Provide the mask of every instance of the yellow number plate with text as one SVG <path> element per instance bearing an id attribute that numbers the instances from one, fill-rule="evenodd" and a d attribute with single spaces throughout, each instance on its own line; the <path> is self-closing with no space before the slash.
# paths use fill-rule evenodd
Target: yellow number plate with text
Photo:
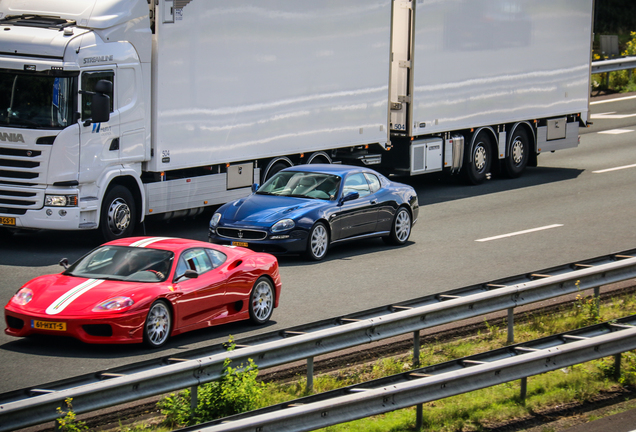
<path id="1" fill-rule="evenodd" d="M 248 247 L 248 243 L 244 242 L 240 242 L 234 241 L 232 242 L 232 246 L 236 246 L 243 247 L 247 248 Z"/>
<path id="2" fill-rule="evenodd" d="M 66 331 L 67 327 L 65 322 L 52 322 L 36 320 L 32 320 L 32 328 L 37 329 L 43 330 L 62 331 Z"/>
<path id="3" fill-rule="evenodd" d="M 0 225 L 2 225 L 15 226 L 16 222 L 16 219 L 12 217 L 0 217 Z"/>

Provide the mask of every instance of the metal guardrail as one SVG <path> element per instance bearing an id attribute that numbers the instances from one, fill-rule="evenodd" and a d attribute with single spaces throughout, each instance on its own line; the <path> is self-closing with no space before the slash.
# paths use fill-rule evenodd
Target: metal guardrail
<path id="1" fill-rule="evenodd" d="M 175 364 L 149 366 L 147 361 L 141 365 L 142 369 L 136 372 L 134 367 L 120 368 L 76 378 L 0 395 L 0 431 L 12 430 L 51 421 L 59 416 L 55 408 L 63 406 L 65 398 L 72 398 L 75 413 L 84 413 L 213 381 L 220 377 L 225 359 L 230 358 L 234 364 L 246 363 L 252 358 L 261 370 L 276 366 L 428 328 L 505 309 L 511 310 L 519 306 L 620 281 L 636 278 L 636 250 L 625 252 L 561 266 L 535 273 L 467 287 L 437 295 L 433 295 L 350 315 L 238 341 L 240 348 L 230 352 L 222 352 L 222 346 L 211 347 L 209 356 L 198 350 L 184 354 L 181 359 L 162 359 Z M 194 353 L 201 357 L 188 359 Z"/>
<path id="2" fill-rule="evenodd" d="M 622 319 L 543 338 L 427 367 L 331 391 L 290 401 L 251 412 L 245 413 L 182 429 L 178 432 L 197 431 L 201 432 L 308 431 L 417 405 L 531 376 L 615 354 L 620 366 L 620 353 L 636 348 L 636 315 Z"/>
<path id="3" fill-rule="evenodd" d="M 636 69 L 636 56 L 630 56 L 628 57 L 623 57 L 615 59 L 603 60 L 599 61 L 595 61 L 591 63 L 591 73 L 596 74 L 616 71 L 623 70 Z"/>

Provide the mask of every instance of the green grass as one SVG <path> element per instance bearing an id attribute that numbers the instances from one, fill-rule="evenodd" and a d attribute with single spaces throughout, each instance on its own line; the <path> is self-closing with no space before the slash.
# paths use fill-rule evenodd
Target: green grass
<path id="1" fill-rule="evenodd" d="M 622 386 L 632 386 L 636 384 L 636 354 L 629 352 L 622 355 L 621 377 L 618 382 L 613 380 L 614 357 L 601 359 L 528 378 L 527 396 L 524 402 L 520 398 L 520 382 L 516 381 L 424 404 L 423 413 L 423 431 L 480 431 L 490 426 L 531 417 L 532 413 L 561 405 L 588 401 L 601 392 L 615 390 Z M 636 295 L 629 294 L 615 297 L 602 303 L 599 316 L 596 303 L 592 297 L 578 296 L 575 301 L 557 312 L 515 318 L 515 343 L 527 341 L 636 313 Z M 501 321 L 496 325 L 486 322 L 485 328 L 472 336 L 459 339 L 429 344 L 421 347 L 420 366 L 428 366 L 503 347 L 507 345 L 507 324 Z M 347 368 L 336 372 L 321 375 L 314 377 L 314 393 L 320 393 L 403 372 L 412 369 L 412 352 Z M 364 432 L 415 431 L 415 408 L 409 408 L 322 429 L 330 432 L 359 431 Z M 284 383 L 266 383 L 257 405 L 263 407 L 295 399 L 307 395 L 305 376 L 300 376 L 295 381 Z M 127 432 L 146 430 L 161 430 L 156 427 L 149 429 L 142 426 L 114 429 Z"/>

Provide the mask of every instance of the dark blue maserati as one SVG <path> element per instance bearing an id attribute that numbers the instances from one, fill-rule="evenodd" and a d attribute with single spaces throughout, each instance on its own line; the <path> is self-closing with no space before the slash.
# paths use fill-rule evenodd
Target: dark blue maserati
<path id="1" fill-rule="evenodd" d="M 412 187 L 392 181 L 371 169 L 345 165 L 313 164 L 287 168 L 274 175 L 259 188 L 254 186 L 255 192 L 249 196 L 226 204 L 219 208 L 210 221 L 209 238 L 210 242 L 246 247 L 258 251 L 273 253 L 305 254 L 310 260 L 320 260 L 324 258 L 330 245 L 352 240 L 371 237 L 381 237 L 389 244 L 401 245 L 407 242 L 419 211 L 417 194 Z"/>

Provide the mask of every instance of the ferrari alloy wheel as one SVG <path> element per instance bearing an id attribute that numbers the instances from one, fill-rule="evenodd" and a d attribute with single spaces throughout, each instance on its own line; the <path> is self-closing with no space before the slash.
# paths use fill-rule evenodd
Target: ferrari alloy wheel
<path id="1" fill-rule="evenodd" d="M 383 238 L 387 243 L 395 245 L 402 245 L 406 243 L 410 236 L 412 226 L 412 222 L 410 212 L 404 207 L 398 208 L 398 210 L 394 218 L 390 235 Z"/>
<path id="2" fill-rule="evenodd" d="M 171 328 L 171 315 L 167 305 L 164 301 L 157 301 L 150 307 L 144 327 L 144 342 L 149 346 L 153 348 L 161 347 L 167 340 L 169 336 Z"/>
<path id="3" fill-rule="evenodd" d="M 274 290 L 273 283 L 266 277 L 261 277 L 255 283 L 250 296 L 249 305 L 249 309 L 250 319 L 256 324 L 263 324 L 270 320 L 274 306 Z"/>
<path id="4" fill-rule="evenodd" d="M 318 222 L 312 227 L 309 236 L 306 255 L 310 259 L 316 261 L 322 260 L 326 256 L 329 240 L 329 234 L 326 227 L 323 222 Z"/>

